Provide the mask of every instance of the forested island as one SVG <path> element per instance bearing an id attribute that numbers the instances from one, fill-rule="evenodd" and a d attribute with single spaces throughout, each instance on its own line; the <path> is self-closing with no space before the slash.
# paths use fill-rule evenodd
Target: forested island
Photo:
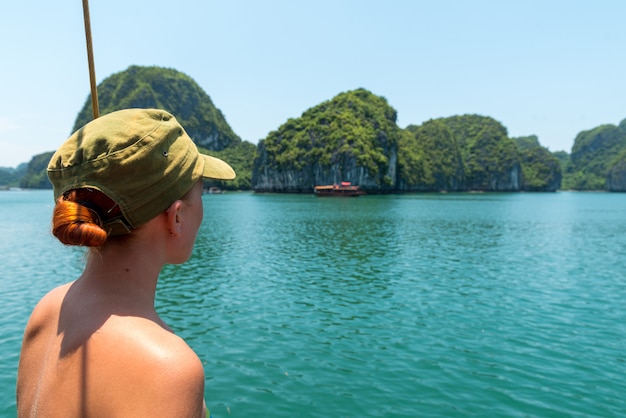
<path id="1" fill-rule="evenodd" d="M 152 107 L 167 109 L 176 116 L 203 152 L 227 160 L 238 173 L 235 182 L 216 182 L 210 185 L 230 190 L 250 190 L 264 192 L 312 193 L 313 186 L 348 181 L 371 193 L 493 191 L 522 191 L 591 190 L 626 191 L 626 118 L 618 125 L 603 125 L 578 133 L 570 154 L 564 151 L 551 152 L 533 135 L 511 139 L 505 126 L 489 116 L 467 114 L 440 118 L 402 128 L 397 125 L 397 112 L 385 99 L 363 88 L 341 93 L 303 112 L 300 117 L 289 119 L 256 145 L 240 138 L 233 130 L 207 93 L 190 77 L 173 69 L 133 66 L 112 75 L 99 84 L 98 93 L 101 115 L 123 108 Z M 34 156 L 31 161 L 16 168 L 0 168 L 0 187 L 50 188 L 45 169 L 53 151 Z M 91 119 L 91 96 L 88 96 L 68 135 Z"/>

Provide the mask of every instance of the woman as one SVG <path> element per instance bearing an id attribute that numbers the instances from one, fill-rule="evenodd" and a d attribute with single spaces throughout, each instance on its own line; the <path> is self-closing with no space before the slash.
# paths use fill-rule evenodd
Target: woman
<path id="1" fill-rule="evenodd" d="M 165 264 L 183 263 L 189 258 L 203 216 L 202 195 L 202 178 L 229 180 L 236 176 L 232 168 L 221 160 L 201 154 L 173 116 L 161 110 L 130 109 L 111 113 L 89 123 L 72 135 L 54 154 L 48 167 L 48 174 L 54 188 L 53 234 L 64 244 L 90 247 L 84 271 L 78 279 L 50 291 L 35 307 L 25 331 L 17 377 L 17 407 L 19 417 L 203 417 L 208 415 L 204 401 L 204 373 L 201 361 L 188 345 L 165 324 L 155 311 L 154 304 L 158 275 Z"/>

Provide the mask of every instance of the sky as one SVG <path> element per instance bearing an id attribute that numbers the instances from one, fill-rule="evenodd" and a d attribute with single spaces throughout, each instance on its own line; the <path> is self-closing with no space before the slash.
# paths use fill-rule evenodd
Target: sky
<path id="1" fill-rule="evenodd" d="M 504 125 L 511 137 L 537 135 L 540 143 L 552 151 L 570 151 L 577 133 L 604 124 L 619 124 L 626 116 L 626 0 L 528 0 L 524 1 L 480 0 L 313 0 L 176 0 L 90 0 L 89 7 L 97 84 L 132 65 L 167 67 L 180 71 L 194 79 L 224 114 L 229 125 L 242 139 L 256 144 L 289 119 L 345 91 L 362 87 L 383 98 L 398 112 L 398 126 L 419 125 L 431 119 L 466 114 L 477 114 L 494 118 Z M 87 100 L 90 90 L 82 1 L 9 1 L 4 2 L 0 16 L 0 167 L 15 167 L 40 153 L 53 151 L 70 135 L 76 116 Z"/>

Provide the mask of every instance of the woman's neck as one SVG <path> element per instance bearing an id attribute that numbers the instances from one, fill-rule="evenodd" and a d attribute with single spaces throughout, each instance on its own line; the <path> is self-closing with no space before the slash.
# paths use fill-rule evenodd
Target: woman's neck
<path id="1" fill-rule="evenodd" d="M 83 286 L 90 289 L 105 298 L 109 297 L 120 307 L 125 304 L 141 310 L 149 309 L 153 311 L 157 283 L 159 274 L 164 264 L 161 260 L 158 253 L 154 247 L 150 247 L 130 244 L 121 245 L 113 244 L 105 245 L 97 250 L 92 250 L 88 256 L 87 264 L 83 273 L 79 280 Z"/>

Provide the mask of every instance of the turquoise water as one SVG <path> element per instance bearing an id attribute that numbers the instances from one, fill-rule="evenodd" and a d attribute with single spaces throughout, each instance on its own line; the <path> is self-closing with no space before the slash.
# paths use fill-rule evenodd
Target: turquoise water
<path id="1" fill-rule="evenodd" d="M 262 195 L 239 193 L 205 196 L 205 218 L 192 259 L 186 265 L 166 267 L 159 284 L 157 304 L 162 317 L 191 345 L 205 363 L 206 399 L 214 417 L 467 417 L 626 417 L 626 194 L 566 193 L 548 194 L 443 194 L 372 196 L 343 199 L 293 195 Z M 0 416 L 15 416 L 14 385 L 22 330 L 34 303 L 51 287 L 74 278 L 81 270 L 83 252 L 63 247 L 48 235 L 51 192 L 0 192 L 1 265 L 0 274 Z"/>

